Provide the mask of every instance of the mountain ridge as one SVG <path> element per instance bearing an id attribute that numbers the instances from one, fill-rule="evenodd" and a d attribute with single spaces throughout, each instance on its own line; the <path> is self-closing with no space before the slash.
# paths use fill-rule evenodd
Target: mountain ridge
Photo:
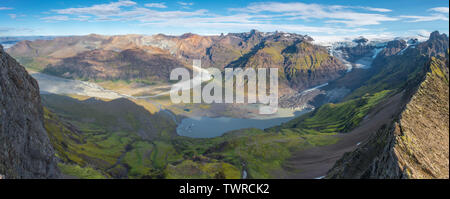
<path id="1" fill-rule="evenodd" d="M 391 122 L 380 127 L 376 131 L 368 140 L 355 150 L 344 155 L 327 174 L 327 178 L 449 178 L 448 167 L 449 125 L 448 121 L 449 115 L 449 98 L 448 39 L 446 35 L 433 32 L 428 41 L 418 45 L 416 49 L 410 50 L 401 56 L 408 57 L 408 53 L 428 57 L 428 61 L 414 62 L 409 62 L 411 68 L 411 63 L 418 64 L 417 69 L 410 70 L 413 75 L 399 89 L 404 91 L 402 102 L 398 113 L 392 117 Z M 389 52 L 386 56 L 394 56 Z M 386 79 L 392 78 L 387 75 Z"/>
<path id="2" fill-rule="evenodd" d="M 345 72 L 346 68 L 339 60 L 330 56 L 325 48 L 317 46 L 311 43 L 312 39 L 308 36 L 280 32 L 266 33 L 253 30 L 247 33 L 231 33 L 219 36 L 202 36 L 188 33 L 180 36 L 169 36 L 160 34 L 151 36 L 137 35 L 108 36 L 94 35 L 67 37 L 60 37 L 50 40 L 22 41 L 8 49 L 9 53 L 30 69 L 40 71 L 67 78 L 97 81 L 112 80 L 144 80 L 150 82 L 167 82 L 169 75 L 166 70 L 177 67 L 183 67 L 191 69 L 192 59 L 201 59 L 203 68 L 214 67 L 221 69 L 228 67 L 278 67 L 283 80 L 281 86 L 296 91 L 319 85 L 339 77 Z M 165 57 L 165 60 L 147 58 L 152 57 Z M 141 59 L 141 54 L 145 54 L 146 60 Z M 123 63 L 118 66 L 113 65 L 119 61 Z M 131 75 L 118 75 L 118 73 L 127 73 Z M 114 54 L 120 54 L 120 57 L 115 58 Z M 122 52 L 135 52 L 126 54 Z M 147 69 L 154 73 L 146 72 Z"/>

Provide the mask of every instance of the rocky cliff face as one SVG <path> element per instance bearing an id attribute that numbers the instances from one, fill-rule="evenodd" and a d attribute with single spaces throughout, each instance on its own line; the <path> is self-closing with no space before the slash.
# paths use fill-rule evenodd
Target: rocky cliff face
<path id="1" fill-rule="evenodd" d="M 406 41 L 402 40 L 395 40 L 388 42 L 385 49 L 381 52 L 380 52 L 379 56 L 390 56 L 394 55 L 398 53 L 407 47 Z"/>
<path id="2" fill-rule="evenodd" d="M 418 46 L 418 52 L 422 55 L 431 56 L 419 72 L 413 73 L 415 77 L 409 79 L 402 89 L 403 94 L 403 106 L 399 108 L 399 113 L 397 117 L 393 118 L 390 124 L 381 126 L 369 140 L 354 151 L 344 155 L 327 174 L 327 178 L 449 178 L 449 93 L 448 36 L 437 33 L 432 33 L 429 41 L 425 42 Z M 412 56 L 412 49 L 410 54 L 404 56 Z"/>
<path id="3" fill-rule="evenodd" d="M 258 41 L 260 42 L 253 46 L 251 50 L 234 61 L 230 62 L 226 67 L 237 68 L 278 68 L 281 91 L 283 93 L 284 88 L 290 88 L 296 91 L 302 90 L 328 82 L 337 78 L 344 74 L 347 69 L 338 59 L 329 55 L 326 48 L 312 44 L 309 37 L 295 34 L 275 33 L 268 35 L 258 32 L 252 31 L 246 41 L 252 44 Z"/>
<path id="4" fill-rule="evenodd" d="M 38 85 L 36 81 L 26 72 L 25 68 L 18 64 L 14 59 L 4 52 L 0 45 L 0 174 L 7 178 L 57 178 L 59 175 L 53 150 L 50 144 L 49 139 L 43 125 L 43 110 L 41 104 Z"/>

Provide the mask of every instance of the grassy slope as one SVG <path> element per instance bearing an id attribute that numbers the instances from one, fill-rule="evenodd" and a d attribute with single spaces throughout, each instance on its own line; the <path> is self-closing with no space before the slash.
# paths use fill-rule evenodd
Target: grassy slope
<path id="1" fill-rule="evenodd" d="M 373 63 L 373 67 L 369 69 L 371 74 L 375 74 L 366 81 L 358 88 L 352 93 L 345 98 L 348 99 L 358 98 L 365 95 L 367 93 L 375 93 L 384 90 L 391 90 L 400 89 L 405 86 L 405 84 L 415 78 L 422 69 L 422 67 L 428 62 L 429 58 L 426 54 L 415 49 L 410 49 L 406 50 L 404 54 L 391 55 L 386 57 L 382 56 L 375 59 Z"/>
<path id="2" fill-rule="evenodd" d="M 391 92 L 388 90 L 384 90 L 380 92 L 372 94 L 367 94 L 360 98 L 346 101 L 336 104 L 325 104 L 315 111 L 302 116 L 290 121 L 289 122 L 278 127 L 272 128 L 275 130 L 289 129 L 301 132 L 312 133 L 344 133 L 349 131 L 357 126 L 367 114 L 371 108 L 372 108 L 388 95 Z"/>
<path id="3" fill-rule="evenodd" d="M 296 119 L 280 126 L 264 130 L 254 129 L 244 129 L 228 133 L 220 137 L 205 139 L 196 139 L 177 136 L 167 131 L 149 139 L 139 134 L 140 124 L 130 111 L 128 115 L 119 112 L 104 114 L 93 108 L 86 108 L 83 102 L 65 98 L 58 98 L 59 103 L 69 105 L 62 107 L 58 107 L 55 102 L 50 103 L 48 97 L 44 97 L 45 104 L 50 105 L 56 115 L 47 109 L 45 111 L 45 126 L 58 155 L 64 162 L 59 166 L 65 174 L 82 178 L 120 177 L 137 178 L 240 178 L 245 168 L 251 178 L 271 178 L 274 172 L 281 169 L 284 161 L 294 152 L 312 147 L 332 144 L 336 142 L 335 134 L 349 130 L 357 125 L 369 110 L 389 92 L 385 91 L 372 95 L 368 95 L 359 100 L 352 100 L 339 104 L 329 104 L 305 116 Z M 111 120 L 122 117 L 129 118 L 124 126 Z M 162 132 L 166 128 L 175 128 L 168 126 L 155 131 Z"/>

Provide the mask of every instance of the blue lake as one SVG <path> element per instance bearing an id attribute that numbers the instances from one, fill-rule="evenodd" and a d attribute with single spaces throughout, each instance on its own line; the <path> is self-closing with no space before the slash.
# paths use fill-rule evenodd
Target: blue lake
<path id="1" fill-rule="evenodd" d="M 245 119 L 241 118 L 221 117 L 198 117 L 186 118 L 181 121 L 177 128 L 178 135 L 183 136 L 195 138 L 208 138 L 221 136 L 223 134 L 230 131 L 247 128 L 254 128 L 263 129 L 279 125 L 303 114 L 310 110 L 304 110 L 293 112 L 294 116 L 290 117 L 282 117 L 263 119 Z"/>

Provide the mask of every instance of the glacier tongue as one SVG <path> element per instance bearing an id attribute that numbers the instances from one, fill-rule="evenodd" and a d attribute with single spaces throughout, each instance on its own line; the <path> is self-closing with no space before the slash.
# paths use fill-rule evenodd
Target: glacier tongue
<path id="1" fill-rule="evenodd" d="M 401 50 L 398 54 L 403 54 L 405 50 L 409 48 L 413 48 L 420 42 L 424 40 L 421 35 L 403 37 L 385 36 L 381 35 L 381 36 L 370 35 L 372 36 L 363 36 L 365 37 L 357 36 L 350 37 L 346 36 L 345 37 L 333 36 L 322 36 L 314 37 L 313 44 L 321 45 L 328 48 L 330 55 L 335 57 L 342 61 L 345 66 L 347 66 L 347 72 L 349 72 L 354 68 L 359 68 L 366 69 L 370 68 L 373 61 L 378 55 L 386 46 L 389 41 L 401 39 L 408 41 L 407 43 L 407 47 Z M 371 54 L 363 57 L 355 61 L 350 61 L 349 56 L 340 49 L 345 48 L 351 48 L 359 46 L 357 45 L 366 46 L 371 46 L 374 48 Z"/>

